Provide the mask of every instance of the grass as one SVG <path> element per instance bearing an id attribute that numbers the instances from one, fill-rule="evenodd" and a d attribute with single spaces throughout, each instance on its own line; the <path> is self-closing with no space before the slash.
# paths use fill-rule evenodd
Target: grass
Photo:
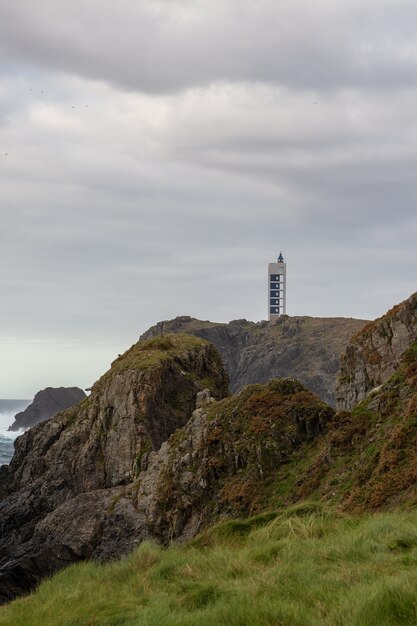
<path id="1" fill-rule="evenodd" d="M 145 370 L 156 366 L 164 360 L 190 350 L 201 350 L 208 345 L 207 341 L 195 337 L 191 335 L 181 334 L 170 334 L 157 336 L 148 340 L 140 342 L 134 345 L 122 355 L 117 358 L 112 364 L 111 371 L 120 371 L 132 369 L 138 369 Z"/>
<path id="2" fill-rule="evenodd" d="M 305 503 L 284 511 L 257 516 L 242 523 L 229 521 L 218 525 L 188 544 L 164 549 L 146 542 L 127 558 L 104 566 L 86 562 L 70 567 L 43 583 L 33 595 L 18 600 L 0 610 L 0 626 L 137 626 L 312 626 L 389 626 L 417 624 L 417 511 L 392 512 L 361 516 L 348 516 L 330 512 L 316 504 Z"/>
<path id="3" fill-rule="evenodd" d="M 112 377 L 126 371 L 136 371 L 147 376 L 162 370 L 165 364 L 174 362 L 179 373 L 186 371 L 189 379 L 197 381 L 200 389 L 204 388 L 202 385 L 210 389 L 214 397 L 222 397 L 228 393 L 228 381 L 223 374 L 223 367 L 221 358 L 216 349 L 206 340 L 190 335 L 179 333 L 173 334 L 159 335 L 150 339 L 141 341 L 131 346 L 127 351 L 112 362 L 111 367 L 93 386 L 92 396 L 102 393 L 104 387 Z M 199 380 L 195 373 L 196 365 L 198 361 L 204 370 L 209 362 L 207 377 L 201 376 Z M 181 397 L 176 399 L 180 405 Z"/>

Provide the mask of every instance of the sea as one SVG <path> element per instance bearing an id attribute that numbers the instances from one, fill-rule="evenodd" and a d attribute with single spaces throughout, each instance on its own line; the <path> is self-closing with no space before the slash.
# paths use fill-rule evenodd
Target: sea
<path id="1" fill-rule="evenodd" d="M 14 452 L 14 440 L 24 431 L 16 432 L 10 432 L 6 429 L 13 423 L 15 414 L 26 408 L 31 402 L 31 400 L 19 399 L 0 399 L 0 465 L 7 464 L 10 462 Z"/>

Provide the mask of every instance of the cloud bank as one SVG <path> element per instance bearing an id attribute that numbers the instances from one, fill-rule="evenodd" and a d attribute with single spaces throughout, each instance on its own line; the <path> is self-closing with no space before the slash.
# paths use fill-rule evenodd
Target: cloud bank
<path id="1" fill-rule="evenodd" d="M 0 233 L 1 345 L 4 354 L 15 355 L 17 346 L 31 364 L 41 341 L 48 345 L 36 382 L 50 384 L 52 375 L 73 385 L 77 359 L 93 363 L 81 378 L 96 376 L 104 351 L 109 360 L 155 321 L 182 313 L 217 320 L 266 318 L 265 267 L 284 248 L 289 266 L 288 313 L 374 317 L 415 290 L 417 123 L 417 51 L 413 30 L 417 9 L 411 2 L 365 1 L 272 2 L 268 0 L 231 2 L 168 1 L 103 3 L 92 0 L 11 3 L 0 0 L 0 207 L 2 226 Z M 17 364 L 4 378 L 0 396 L 28 395 L 29 372 L 22 377 Z"/>

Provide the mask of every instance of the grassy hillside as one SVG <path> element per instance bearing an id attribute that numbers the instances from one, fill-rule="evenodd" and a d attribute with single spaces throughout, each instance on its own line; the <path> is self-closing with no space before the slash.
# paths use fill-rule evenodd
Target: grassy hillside
<path id="1" fill-rule="evenodd" d="M 341 412 L 336 414 L 326 433 L 311 443 L 305 444 L 294 454 L 289 464 L 279 469 L 269 495 L 269 505 L 284 505 L 294 500 L 313 497 L 354 512 L 367 511 L 384 506 L 415 506 L 417 502 L 417 464 L 416 459 L 417 423 L 417 343 L 413 342 L 404 354 L 397 371 L 385 384 L 371 393 L 350 412 Z"/>
<path id="2" fill-rule="evenodd" d="M 241 394 L 206 406 L 207 426 L 194 451 L 184 429 L 173 434 L 176 447 L 168 454 L 169 486 L 178 473 L 173 495 L 162 500 L 180 519 L 189 506 L 188 492 L 192 494 L 194 512 L 200 497 L 192 485 L 201 485 L 207 500 L 214 503 L 212 521 L 223 519 L 188 543 L 164 548 L 146 542 L 125 559 L 106 565 L 85 562 L 68 568 L 42 584 L 33 595 L 18 600 L 0 610 L 0 626 L 310 626 L 376 626 L 417 625 L 417 467 L 416 458 L 417 422 L 417 343 L 412 343 L 404 354 L 395 374 L 358 404 L 352 412 L 335 413 L 294 381 L 280 380 L 248 387 Z M 165 350 L 177 347 L 158 336 L 112 366 L 123 369 L 147 362 L 149 349 Z M 225 512 L 232 517 L 246 514 L 252 517 L 225 520 Z M 184 457 L 181 445 L 191 448 Z M 310 432 L 314 437 L 299 437 Z M 198 466 L 190 463 L 198 457 Z"/>
<path id="3" fill-rule="evenodd" d="M 417 511 L 385 513 L 354 517 L 329 512 L 315 505 L 304 504 L 280 514 L 272 513 L 240 521 L 229 521 L 215 527 L 187 545 L 162 549 L 146 542 L 128 558 L 105 566 L 83 563 L 71 567 L 42 584 L 34 595 L 16 601 L 0 610 L 0 626 L 63 626 L 227 626 L 313 626 L 383 626 L 417 624 Z"/>

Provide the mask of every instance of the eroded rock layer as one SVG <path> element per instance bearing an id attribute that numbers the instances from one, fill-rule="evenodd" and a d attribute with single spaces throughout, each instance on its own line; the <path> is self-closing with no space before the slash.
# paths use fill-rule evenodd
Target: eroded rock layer
<path id="1" fill-rule="evenodd" d="M 417 292 L 409 298 L 389 311 L 382 317 L 367 325 L 353 337 L 341 359 L 341 367 L 336 390 L 337 405 L 340 409 L 350 410 L 366 396 L 368 392 L 385 382 L 397 369 L 401 361 L 402 355 L 412 342 L 417 339 Z"/>

